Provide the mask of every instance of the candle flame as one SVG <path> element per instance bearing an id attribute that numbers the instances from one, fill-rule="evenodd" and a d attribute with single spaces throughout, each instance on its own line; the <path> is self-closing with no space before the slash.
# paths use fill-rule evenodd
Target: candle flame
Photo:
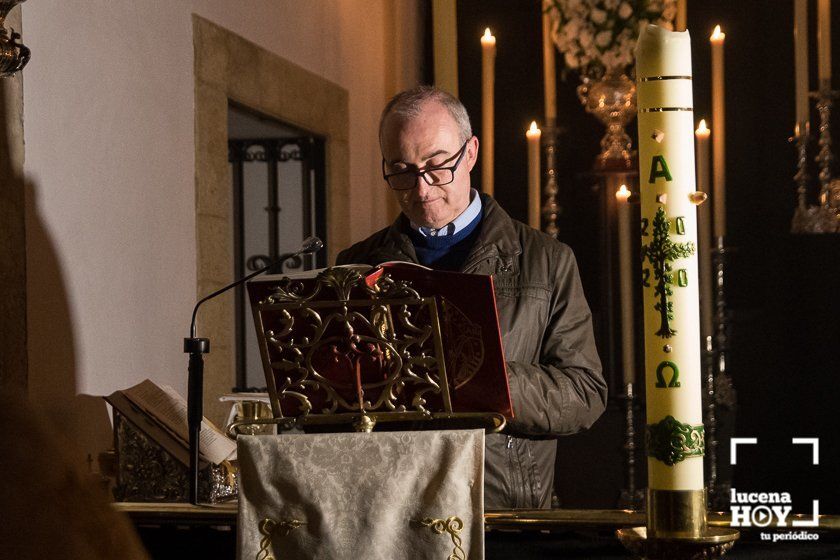
<path id="1" fill-rule="evenodd" d="M 707 127 L 705 119 L 701 119 L 701 120 L 695 132 L 698 135 L 703 134 L 707 134 L 710 132 L 708 128 Z"/>
<path id="2" fill-rule="evenodd" d="M 484 35 L 480 39 L 482 46 L 486 47 L 490 47 L 495 46 L 496 42 L 496 38 L 492 35 L 489 27 L 485 29 Z"/>
<path id="3" fill-rule="evenodd" d="M 532 122 L 530 125 L 529 132 L 539 132 L 536 121 L 532 121 Z"/>
<path id="4" fill-rule="evenodd" d="M 714 29 L 713 33 L 710 38 L 710 40 L 715 41 L 721 41 L 725 39 L 725 33 L 723 33 L 722 34 L 720 25 L 716 25 Z"/>
<path id="5" fill-rule="evenodd" d="M 626 202 L 630 196 L 632 194 L 627 187 L 626 184 L 622 184 L 615 194 L 617 200 L 621 202 Z"/>

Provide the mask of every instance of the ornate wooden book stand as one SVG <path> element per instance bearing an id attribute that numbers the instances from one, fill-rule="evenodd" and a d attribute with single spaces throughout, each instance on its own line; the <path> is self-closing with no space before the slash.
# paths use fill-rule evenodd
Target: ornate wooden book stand
<path id="1" fill-rule="evenodd" d="M 447 352 L 464 352 L 463 346 L 447 347 L 442 337 L 440 303 L 433 295 L 420 295 L 410 281 L 394 279 L 386 270 L 367 275 L 352 266 L 323 269 L 316 277 L 303 279 L 267 277 L 250 283 L 248 287 L 274 418 L 257 423 L 276 423 L 281 427 L 352 427 L 358 431 L 371 431 L 378 422 L 401 422 L 432 427 L 481 427 L 491 431 L 500 431 L 506 422 L 503 414 L 494 412 L 479 412 L 459 405 L 456 387 L 447 370 Z M 234 430 L 243 423 L 234 423 L 229 429 Z"/>

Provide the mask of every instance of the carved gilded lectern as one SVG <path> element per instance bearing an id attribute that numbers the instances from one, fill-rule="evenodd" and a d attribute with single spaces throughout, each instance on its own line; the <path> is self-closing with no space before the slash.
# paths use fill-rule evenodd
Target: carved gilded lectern
<path id="1" fill-rule="evenodd" d="M 251 282 L 248 287 L 273 413 L 275 423 L 302 426 L 352 424 L 357 431 L 370 431 L 377 422 L 431 422 L 430 427 L 473 426 L 499 431 L 513 414 L 498 327 L 492 280 L 489 276 L 441 272 L 401 263 L 395 263 L 367 270 L 356 267 L 330 267 L 309 278 L 267 277 Z"/>

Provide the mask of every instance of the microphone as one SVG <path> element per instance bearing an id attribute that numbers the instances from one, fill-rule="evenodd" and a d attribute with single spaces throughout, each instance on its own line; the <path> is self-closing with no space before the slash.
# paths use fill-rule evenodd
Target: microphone
<path id="1" fill-rule="evenodd" d="M 199 447 L 201 424 L 203 416 L 203 354 L 208 353 L 210 349 L 209 338 L 196 338 L 196 320 L 199 307 L 205 302 L 275 267 L 282 267 L 283 262 L 303 254 L 312 254 L 323 248 L 323 242 L 317 237 L 306 238 L 298 251 L 283 254 L 268 264 L 242 278 L 231 283 L 199 300 L 194 307 L 190 327 L 190 337 L 184 339 L 184 352 L 189 354 L 188 379 L 188 423 L 190 456 L 189 465 L 189 498 L 191 504 L 198 505 Z"/>
<path id="2" fill-rule="evenodd" d="M 321 239 L 316 236 L 313 236 L 308 238 L 303 241 L 302 245 L 301 254 L 309 254 L 314 253 L 318 251 L 323 248 L 323 243 Z"/>
<path id="3" fill-rule="evenodd" d="M 300 251 L 289 256 L 288 257 L 282 256 L 273 262 L 268 271 L 271 274 L 283 274 L 283 261 L 297 259 L 297 264 L 294 266 L 300 266 L 300 261 L 299 256 L 305 254 L 311 254 L 323 248 L 323 243 L 318 237 L 312 236 L 303 241 Z"/>
<path id="4" fill-rule="evenodd" d="M 278 267 L 282 270 L 282 264 L 286 261 L 304 254 L 311 254 L 316 252 L 323 248 L 323 241 L 315 235 L 304 240 L 299 250 L 297 251 L 282 254 L 276 259 L 246 276 L 237 280 L 199 300 L 193 310 L 192 319 L 190 329 L 190 338 L 196 338 L 196 320 L 198 308 L 205 302 L 273 268 Z"/>

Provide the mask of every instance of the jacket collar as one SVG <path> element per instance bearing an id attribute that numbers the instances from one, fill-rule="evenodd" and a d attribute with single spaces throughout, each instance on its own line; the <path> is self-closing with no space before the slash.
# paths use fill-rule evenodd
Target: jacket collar
<path id="1" fill-rule="evenodd" d="M 513 221 L 495 200 L 480 192 L 483 213 L 481 230 L 474 246 L 466 260 L 463 270 L 467 272 L 493 273 L 496 269 L 487 270 L 480 263 L 500 259 L 503 267 L 510 263 L 522 250 Z M 404 260 L 414 262 L 418 260 L 413 246 L 407 232 L 410 227 L 409 219 L 402 212 L 387 231 L 384 242 L 372 253 L 377 263 L 392 260 Z"/>

